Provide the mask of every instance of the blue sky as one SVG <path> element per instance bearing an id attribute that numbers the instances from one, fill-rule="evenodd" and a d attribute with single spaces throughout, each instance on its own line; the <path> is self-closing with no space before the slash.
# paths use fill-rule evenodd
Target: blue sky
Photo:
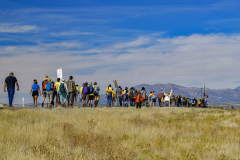
<path id="1" fill-rule="evenodd" d="M 46 74 L 56 80 L 56 68 L 63 68 L 63 73 L 65 80 L 71 74 L 79 84 L 86 81 L 98 81 L 101 87 L 105 87 L 116 78 L 122 86 L 129 86 L 145 83 L 153 84 L 160 83 L 173 83 L 190 87 L 201 87 L 204 83 L 211 88 L 235 88 L 240 85 L 238 71 L 240 37 L 240 2 L 235 0 L 213 0 L 209 1 L 203 0 L 186 0 L 182 1 L 172 0 L 151 0 L 145 1 L 141 0 L 121 1 L 100 0 L 96 1 L 82 0 L 75 1 L 71 0 L 51 1 L 53 0 L 33 1 L 22 0 L 16 1 L 0 0 L 0 52 L 1 82 L 13 70 L 22 85 L 22 92 L 27 93 L 33 78 L 37 78 L 40 82 Z"/>

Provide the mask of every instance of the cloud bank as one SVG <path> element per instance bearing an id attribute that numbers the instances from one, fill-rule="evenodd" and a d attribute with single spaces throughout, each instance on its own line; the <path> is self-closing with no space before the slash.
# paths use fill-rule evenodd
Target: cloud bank
<path id="1" fill-rule="evenodd" d="M 145 83 L 151 84 L 162 83 L 173 83 L 186 86 L 196 86 L 206 84 L 210 88 L 233 88 L 237 87 L 238 78 L 238 74 L 240 42 L 240 35 L 209 34 L 209 35 L 194 34 L 190 36 L 181 36 L 170 38 L 164 38 L 146 35 L 137 37 L 131 41 L 127 42 L 113 43 L 114 44 L 98 47 L 91 47 L 86 49 L 85 45 L 75 41 L 64 41 L 60 43 L 37 43 L 36 45 L 6 46 L 0 46 L 0 67 L 4 69 L 0 71 L 2 83 L 9 72 L 14 72 L 18 79 L 21 87 L 21 91 L 25 93 L 29 91 L 33 79 L 37 78 L 40 83 L 45 75 L 49 75 L 53 80 L 56 80 L 56 69 L 63 68 L 63 75 L 66 80 L 71 74 L 79 85 L 86 81 L 97 81 L 103 89 L 114 80 L 118 80 L 119 85 L 131 87 L 129 86 Z"/>

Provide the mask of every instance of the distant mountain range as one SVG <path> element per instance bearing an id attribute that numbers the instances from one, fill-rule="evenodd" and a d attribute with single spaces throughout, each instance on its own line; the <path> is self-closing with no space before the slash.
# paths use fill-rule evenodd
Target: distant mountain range
<path id="1" fill-rule="evenodd" d="M 166 92 L 168 92 L 171 88 L 173 89 L 173 93 L 175 96 L 178 95 L 182 95 L 186 97 L 188 96 L 191 98 L 199 98 L 201 94 L 201 88 L 191 87 L 184 87 L 179 85 L 171 84 L 158 84 L 152 85 L 146 84 L 143 84 L 135 86 L 136 89 L 139 90 L 143 87 L 145 87 L 146 91 L 149 93 L 154 90 L 156 94 L 161 93 L 161 89 L 162 89 Z M 240 102 L 240 86 L 235 89 L 212 89 L 206 88 L 206 94 L 209 95 L 208 101 L 211 102 Z"/>

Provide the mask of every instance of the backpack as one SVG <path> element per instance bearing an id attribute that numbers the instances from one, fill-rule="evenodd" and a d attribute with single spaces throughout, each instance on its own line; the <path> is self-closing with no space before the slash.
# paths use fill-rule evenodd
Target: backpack
<path id="1" fill-rule="evenodd" d="M 52 87 L 52 83 L 50 82 L 49 81 L 46 85 L 46 89 L 47 91 L 51 91 Z"/>
<path id="2" fill-rule="evenodd" d="M 71 92 L 75 92 L 76 88 L 75 86 L 75 82 L 71 80 L 70 79 L 67 83 L 68 87 L 68 90 Z"/>
<path id="3" fill-rule="evenodd" d="M 128 95 L 129 96 L 127 92 L 125 94 L 125 100 L 128 99 Z"/>
<path id="4" fill-rule="evenodd" d="M 93 93 L 93 86 L 89 86 L 89 92 L 90 94 Z"/>
<path id="5" fill-rule="evenodd" d="M 61 93 L 65 93 L 65 90 L 64 83 L 61 83 L 59 87 L 59 89 Z"/>
<path id="6" fill-rule="evenodd" d="M 85 86 L 83 89 L 83 93 L 86 94 L 90 93 L 89 92 L 89 87 Z"/>
<path id="7" fill-rule="evenodd" d="M 155 100 L 156 99 L 156 95 L 154 94 L 151 96 L 152 100 Z"/>
<path id="8" fill-rule="evenodd" d="M 141 90 L 140 92 L 144 99 L 148 99 L 146 98 L 147 96 L 146 95 L 146 91 L 145 90 Z"/>
<path id="9" fill-rule="evenodd" d="M 130 91 L 129 97 L 132 99 L 134 96 L 134 95 L 133 91 Z"/>
<path id="10" fill-rule="evenodd" d="M 95 86 L 94 93 L 98 94 L 100 90 L 99 86 L 95 85 L 94 88 Z"/>
<path id="11" fill-rule="evenodd" d="M 46 89 L 46 85 L 48 82 L 48 80 L 44 80 L 42 84 L 42 89 L 45 90 Z"/>

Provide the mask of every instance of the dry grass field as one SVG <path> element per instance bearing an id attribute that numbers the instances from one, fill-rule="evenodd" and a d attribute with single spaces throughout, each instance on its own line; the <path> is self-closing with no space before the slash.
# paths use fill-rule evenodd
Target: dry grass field
<path id="1" fill-rule="evenodd" d="M 95 109 L 87 108 L 78 108 L 68 109 L 59 107 L 51 110 L 39 108 L 33 109 L 22 109 L 18 110 L 8 109 L 4 109 L 0 110 L 0 159 L 10 159 L 14 160 L 19 159 L 25 160 L 42 159 L 70 160 L 77 159 L 148 159 L 152 160 L 165 159 L 177 159 L 181 160 L 188 159 L 202 159 L 206 160 L 219 159 L 240 159 L 240 111 L 209 109 L 187 108 L 163 108 L 155 107 L 138 110 L 134 108 L 99 108 Z"/>

